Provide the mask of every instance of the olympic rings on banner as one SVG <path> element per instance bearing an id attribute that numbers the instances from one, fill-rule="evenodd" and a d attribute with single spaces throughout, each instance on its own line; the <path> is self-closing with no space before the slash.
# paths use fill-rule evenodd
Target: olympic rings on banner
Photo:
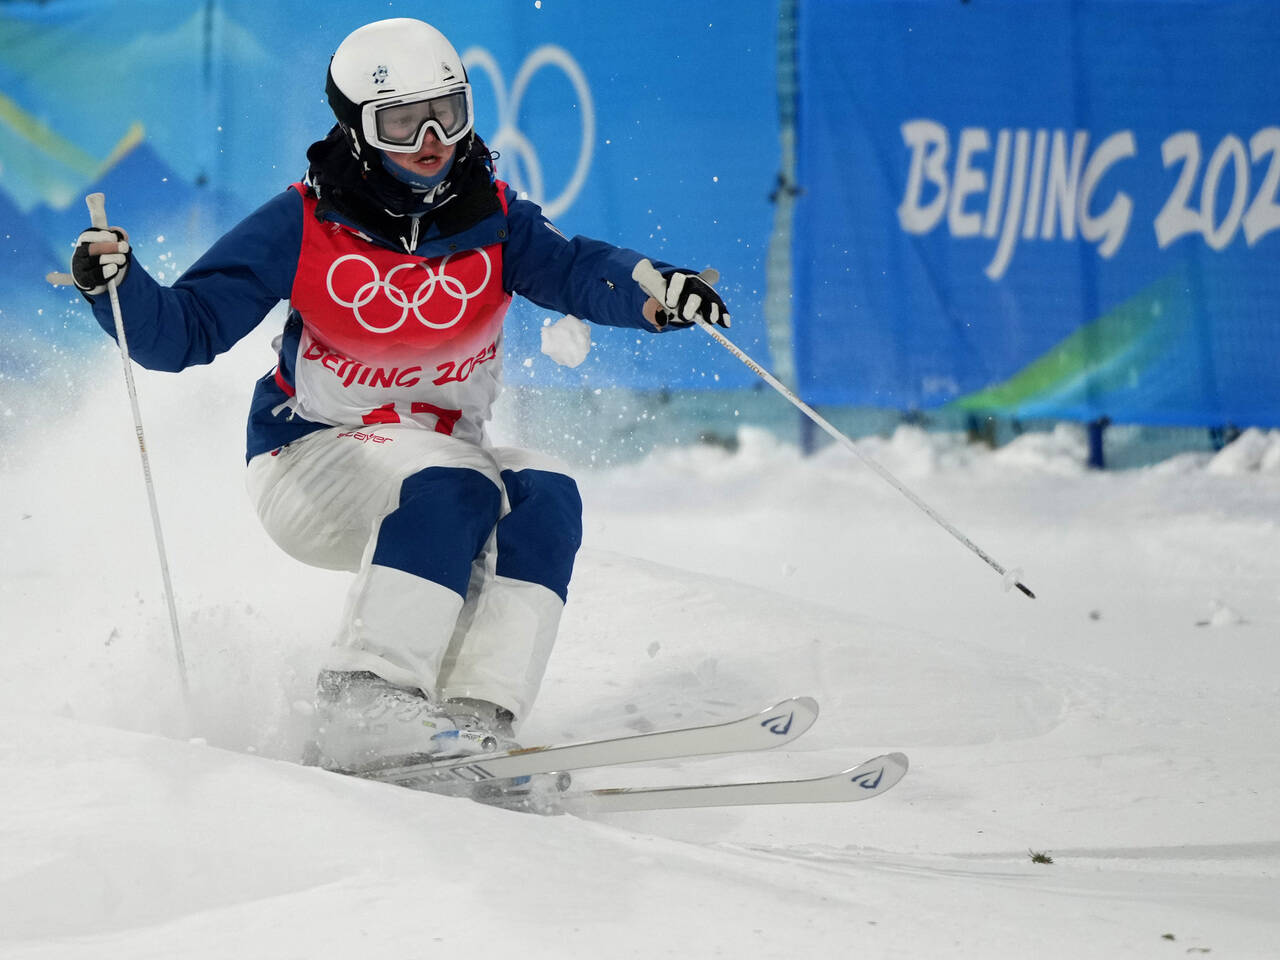
<path id="1" fill-rule="evenodd" d="M 498 152 L 520 160 L 503 168 L 503 176 L 518 193 L 525 195 L 539 204 L 548 218 L 553 219 L 571 207 L 584 185 L 592 160 L 595 135 L 594 105 L 589 84 L 582 69 L 568 51 L 558 45 L 544 45 L 535 49 L 522 64 L 508 93 L 503 75 L 494 57 L 484 48 L 474 47 L 467 50 L 462 58 L 467 70 L 479 69 L 488 75 L 496 92 L 499 127 L 488 144 Z M 543 67 L 554 67 L 564 74 L 573 86 L 577 99 L 575 112 L 579 115 L 582 135 L 574 171 L 568 183 L 556 197 L 547 200 L 541 162 L 530 139 L 519 127 L 520 107 L 533 75 Z"/>

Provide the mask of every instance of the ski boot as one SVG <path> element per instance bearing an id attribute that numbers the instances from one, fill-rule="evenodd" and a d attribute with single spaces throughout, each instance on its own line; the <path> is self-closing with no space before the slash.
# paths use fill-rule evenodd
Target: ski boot
<path id="1" fill-rule="evenodd" d="M 398 686 L 371 672 L 321 671 L 317 686 L 314 741 L 308 748 L 308 760 L 321 767 L 343 773 L 366 775 L 381 768 L 502 750 L 500 737 L 467 714 L 455 723 L 447 706 L 434 702 L 420 690 Z"/>

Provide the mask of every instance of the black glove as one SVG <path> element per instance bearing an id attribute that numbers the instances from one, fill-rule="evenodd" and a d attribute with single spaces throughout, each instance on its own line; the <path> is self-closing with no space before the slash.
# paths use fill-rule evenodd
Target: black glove
<path id="1" fill-rule="evenodd" d="M 660 330 L 669 325 L 675 327 L 688 327 L 700 320 L 729 328 L 730 317 L 725 304 L 713 287 L 697 274 L 683 270 L 675 270 L 665 274 L 663 278 L 666 284 L 665 296 L 657 298 L 661 307 L 655 320 Z"/>
<path id="2" fill-rule="evenodd" d="M 96 296 L 106 291 L 109 282 L 119 283 L 123 280 L 131 260 L 131 253 L 126 232 L 120 228 L 112 227 L 107 229 L 91 228 L 83 231 L 77 239 L 71 262 L 71 273 L 76 286 L 87 295 Z M 114 240 L 115 251 L 90 253 L 90 244 L 107 247 Z"/>

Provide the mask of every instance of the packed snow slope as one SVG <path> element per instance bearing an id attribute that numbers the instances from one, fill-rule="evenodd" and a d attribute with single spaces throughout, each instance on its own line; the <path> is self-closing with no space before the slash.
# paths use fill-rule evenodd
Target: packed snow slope
<path id="1" fill-rule="evenodd" d="M 996 452 L 908 429 L 861 445 L 1005 566 L 1020 567 L 1037 600 L 1002 590 L 1001 578 L 843 450 L 809 457 L 746 427 L 737 450 L 664 448 L 635 464 L 581 474 L 588 528 L 558 648 L 524 739 L 531 743 L 652 729 L 750 712 L 783 695 L 814 694 L 823 707 L 816 727 L 784 752 L 580 774 L 581 786 L 829 773 L 888 749 L 908 753 L 912 772 L 886 796 L 859 804 L 540 818 L 338 777 L 298 765 L 315 670 L 341 609 L 347 577 L 299 567 L 260 533 L 242 488 L 241 435 L 249 382 L 270 364 L 265 342 L 251 342 L 204 370 L 138 377 L 192 686 L 184 710 L 127 402 L 111 355 L 68 414 L 8 418 L 0 490 L 0 958 L 692 957 L 1052 958 L 1263 958 L 1280 956 L 1280 535 L 1280 439 L 1253 432 L 1224 451 L 1122 473 L 1089 473 L 1078 434 L 1031 434 Z"/>

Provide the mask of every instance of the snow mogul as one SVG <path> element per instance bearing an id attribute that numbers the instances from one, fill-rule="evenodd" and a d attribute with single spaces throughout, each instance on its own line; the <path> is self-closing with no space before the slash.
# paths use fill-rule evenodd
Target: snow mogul
<path id="1" fill-rule="evenodd" d="M 325 768 L 356 773 L 417 758 L 464 756 L 496 747 L 509 750 L 538 692 L 557 633 L 582 532 L 580 492 L 563 464 L 535 451 L 492 446 L 484 431 L 501 384 L 503 318 L 513 296 L 600 324 L 663 331 L 703 321 L 729 326 L 721 296 L 693 271 L 656 262 L 666 287 L 660 303 L 631 279 L 642 254 L 581 236 L 569 240 L 531 203 L 495 176 L 494 157 L 475 131 L 472 92 L 460 55 L 441 32 L 420 20 L 398 18 L 369 23 L 345 37 L 330 61 L 325 92 L 338 122 L 308 150 L 306 178 L 275 196 L 229 231 L 168 288 L 133 261 L 126 231 L 115 226 L 79 234 L 71 272 L 105 330 L 115 332 L 106 285 L 116 283 L 133 359 L 150 369 L 172 371 L 211 361 L 249 333 L 282 299 L 290 302 L 274 368 L 256 382 L 248 421 L 247 486 L 264 529 L 285 552 L 306 564 L 355 573 L 334 644 L 318 677 L 313 759 Z"/>

